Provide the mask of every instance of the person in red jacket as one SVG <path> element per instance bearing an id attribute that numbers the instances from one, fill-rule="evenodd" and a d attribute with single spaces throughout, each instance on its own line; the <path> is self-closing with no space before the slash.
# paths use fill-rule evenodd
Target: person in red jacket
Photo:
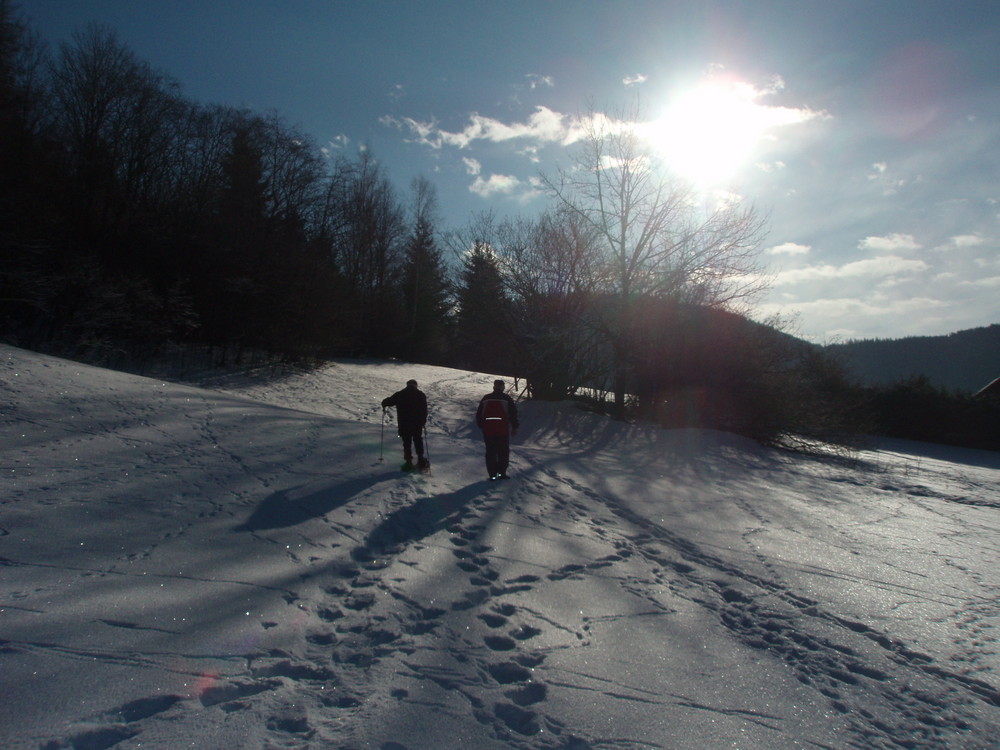
<path id="1" fill-rule="evenodd" d="M 403 444 L 404 462 L 403 469 L 408 472 L 414 468 L 412 461 L 413 456 L 412 449 L 415 448 L 417 457 L 417 468 L 425 471 L 430 465 L 424 455 L 423 433 L 428 413 L 428 409 L 426 395 L 418 389 L 417 380 L 408 380 L 405 388 L 384 399 L 381 403 L 383 410 L 391 406 L 396 406 L 398 432 Z"/>
<path id="2" fill-rule="evenodd" d="M 482 430 L 485 444 L 485 456 L 487 472 L 490 480 L 506 479 L 510 453 L 510 436 L 516 434 L 519 424 L 516 403 L 505 391 L 505 384 L 503 380 L 495 380 L 492 392 L 484 396 L 479 403 L 476 415 L 477 426 Z"/>

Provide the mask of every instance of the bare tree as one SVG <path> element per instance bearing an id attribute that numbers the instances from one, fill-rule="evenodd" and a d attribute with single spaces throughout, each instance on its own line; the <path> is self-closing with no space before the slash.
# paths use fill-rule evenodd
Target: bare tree
<path id="1" fill-rule="evenodd" d="M 405 213 L 384 170 L 369 152 L 365 151 L 354 161 L 340 160 L 332 177 L 327 198 L 334 214 L 325 222 L 332 232 L 333 251 L 339 268 L 357 303 L 359 339 L 368 350 L 384 353 L 392 350 L 399 336 L 402 313 L 397 285 L 403 262 L 406 233 Z"/>
<path id="2" fill-rule="evenodd" d="M 300 224 L 303 229 L 306 223 L 315 221 L 314 215 L 320 203 L 325 166 L 319 151 L 310 137 L 290 126 L 274 113 L 260 121 L 262 151 L 268 179 L 268 209 L 271 217 L 289 224 Z"/>
<path id="3" fill-rule="evenodd" d="M 708 306 L 730 306 L 753 295 L 761 286 L 756 260 L 765 222 L 754 208 L 731 198 L 707 205 L 699 201 L 696 192 L 669 172 L 644 143 L 635 126 L 635 111 L 611 119 L 592 113 L 571 169 L 557 171 L 555 176 L 542 175 L 543 182 L 560 207 L 576 217 L 597 241 L 601 260 L 595 269 L 598 289 L 606 300 L 600 326 L 613 358 L 612 387 L 617 410 L 624 411 L 630 353 L 625 333 L 631 304 L 637 299 L 652 297 L 680 299 Z"/>
<path id="4" fill-rule="evenodd" d="M 9 0 L 0 0 L 0 129 L 10 152 L 15 152 L 18 144 L 12 140 L 20 134 L 37 134 L 46 111 L 44 74 L 48 52 L 46 46 L 39 35 L 31 30 L 18 7 Z"/>
<path id="5" fill-rule="evenodd" d="M 494 241 L 503 275 L 512 299 L 511 324 L 514 332 L 517 371 L 526 377 L 530 391 L 535 397 L 558 399 L 572 396 L 579 388 L 593 383 L 598 366 L 594 326 L 591 321 L 597 272 L 594 236 L 588 227 L 576 214 L 557 209 L 542 215 L 536 222 L 521 218 L 505 220 L 497 226 Z"/>

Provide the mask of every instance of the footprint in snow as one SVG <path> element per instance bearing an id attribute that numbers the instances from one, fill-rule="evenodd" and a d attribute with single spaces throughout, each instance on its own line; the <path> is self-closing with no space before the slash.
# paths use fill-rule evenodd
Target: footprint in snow
<path id="1" fill-rule="evenodd" d="M 312 732 L 312 728 L 307 719 L 301 716 L 289 716 L 285 717 L 270 717 L 265 724 L 270 731 L 292 734 L 308 734 Z"/>
<path id="2" fill-rule="evenodd" d="M 163 695 L 133 700 L 107 713 L 107 717 L 116 721 L 131 723 L 165 712 L 183 699 L 181 695 Z"/>
<path id="3" fill-rule="evenodd" d="M 535 575 L 527 574 L 508 580 L 507 583 L 518 584 L 528 583 L 532 583 L 540 581 L 539 577 Z"/>
<path id="4" fill-rule="evenodd" d="M 335 634 L 324 632 L 316 633 L 305 636 L 308 642 L 318 646 L 327 646 L 334 645 L 338 642 Z"/>
<path id="5" fill-rule="evenodd" d="M 470 609 L 486 601 L 490 597 L 490 592 L 481 588 L 466 593 L 463 598 L 452 603 L 451 609 L 457 611 Z"/>
<path id="6" fill-rule="evenodd" d="M 568 564 L 553 572 L 548 574 L 547 578 L 553 581 L 562 580 L 567 578 L 584 570 L 585 566 L 580 564 Z"/>
<path id="7" fill-rule="evenodd" d="M 536 714 L 513 704 L 497 703 L 494 709 L 495 716 L 499 719 L 512 731 L 527 736 L 537 735 L 541 730 Z"/>
<path id="8" fill-rule="evenodd" d="M 547 696 L 547 686 L 539 682 L 528 684 L 513 690 L 507 691 L 505 694 L 512 702 L 520 706 L 524 707 L 536 704 L 544 701 Z"/>
<path id="9" fill-rule="evenodd" d="M 201 690 L 199 698 L 202 706 L 206 708 L 235 701 L 281 687 L 281 681 L 276 679 L 268 679 L 249 682 L 242 681 L 216 686 L 211 686 Z"/>
<path id="10" fill-rule="evenodd" d="M 540 629 L 524 624 L 510 633 L 513 638 L 522 641 L 530 639 L 542 633 Z"/>
<path id="11" fill-rule="evenodd" d="M 344 602 L 344 606 L 351 610 L 360 611 L 370 608 L 375 602 L 375 595 L 371 593 L 364 593 L 362 594 L 355 594 L 348 597 Z"/>
<path id="12" fill-rule="evenodd" d="M 527 682 L 531 680 L 532 674 L 530 670 L 514 662 L 510 661 L 497 664 L 492 664 L 486 667 L 491 677 L 497 682 L 504 685 L 508 685 L 521 682 Z"/>
<path id="13" fill-rule="evenodd" d="M 508 618 L 501 615 L 490 613 L 484 613 L 479 615 L 479 619 L 483 621 L 488 627 L 495 629 L 499 628 L 508 623 Z"/>
<path id="14" fill-rule="evenodd" d="M 343 611 L 335 607 L 322 607 L 316 611 L 319 619 L 325 622 L 333 622 L 344 617 Z"/>
<path id="15" fill-rule="evenodd" d="M 42 750 L 59 750 L 64 747 L 81 748 L 109 748 L 135 736 L 141 731 L 137 728 L 133 728 L 126 726 L 110 726 L 97 729 L 85 731 L 67 738 L 67 741 L 54 740 L 42 746 Z"/>
<path id="16" fill-rule="evenodd" d="M 511 638 L 504 636 L 487 636 L 484 638 L 484 642 L 492 651 L 509 651 L 515 649 L 517 644 L 516 641 Z"/>
<path id="17" fill-rule="evenodd" d="M 309 663 L 295 663 L 286 659 L 253 667 L 250 671 L 251 675 L 256 678 L 284 677 L 297 682 L 304 681 L 326 682 L 334 679 L 335 675 L 331 670 Z"/>

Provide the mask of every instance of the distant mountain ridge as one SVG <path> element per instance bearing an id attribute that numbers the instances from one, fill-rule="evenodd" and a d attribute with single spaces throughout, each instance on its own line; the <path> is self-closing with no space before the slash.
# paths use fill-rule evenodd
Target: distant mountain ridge
<path id="1" fill-rule="evenodd" d="M 946 335 L 853 341 L 842 344 L 826 345 L 824 349 L 840 358 L 850 373 L 866 385 L 886 385 L 900 380 L 923 375 L 935 386 L 971 395 L 1000 376 L 1000 323 L 966 330 Z"/>

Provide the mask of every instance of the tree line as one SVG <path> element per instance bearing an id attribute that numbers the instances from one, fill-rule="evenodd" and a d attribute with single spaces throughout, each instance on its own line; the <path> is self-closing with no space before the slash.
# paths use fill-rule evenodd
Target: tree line
<path id="1" fill-rule="evenodd" d="M 0 0 L 0 233 L 4 261 L 0 274 L 0 335 L 12 343 L 102 361 L 120 352 L 158 358 L 189 346 L 210 348 L 224 362 L 257 352 L 299 361 L 342 356 L 392 357 L 514 376 L 537 398 L 573 398 L 622 417 L 647 416 L 665 424 L 713 426 L 767 439 L 792 432 L 830 437 L 844 432 L 841 375 L 816 349 L 744 315 L 765 282 L 756 260 L 767 222 L 754 207 L 732 198 L 706 200 L 662 170 L 629 125 L 635 112 L 608 119 L 592 113 L 571 165 L 543 179 L 552 203 L 538 218 L 501 219 L 486 211 L 458 230 L 441 228 L 434 185 L 418 176 L 401 196 L 373 153 L 329 159 L 310 138 L 278 116 L 190 101 L 175 81 L 138 58 L 110 29 L 90 25 L 51 53 L 7 0 Z"/>
<path id="2" fill-rule="evenodd" d="M 972 394 L 985 386 L 1000 375 L 1000 323 L 936 336 L 915 336 L 893 339 L 877 339 L 855 340 L 827 345 L 827 351 L 847 362 L 849 371 L 866 385 L 887 385 L 922 374 L 937 387 Z"/>
<path id="3" fill-rule="evenodd" d="M 0 195 L 4 252 L 2 318 L 4 333 L 30 345 L 58 345 L 98 357 L 104 349 L 197 342 L 231 350 L 262 349 L 299 357 L 335 353 L 386 356 L 440 348 L 440 335 L 428 321 L 437 315 L 443 325 L 447 291 L 445 263 L 435 240 L 434 188 L 427 181 L 415 180 L 408 202 L 399 197 L 375 157 L 362 151 L 356 158 L 327 159 L 312 140 L 276 115 L 196 103 L 182 96 L 179 84 L 138 58 L 108 29 L 90 25 L 52 55 L 4 0 L 0 62 L 0 139 L 4 144 Z"/>

